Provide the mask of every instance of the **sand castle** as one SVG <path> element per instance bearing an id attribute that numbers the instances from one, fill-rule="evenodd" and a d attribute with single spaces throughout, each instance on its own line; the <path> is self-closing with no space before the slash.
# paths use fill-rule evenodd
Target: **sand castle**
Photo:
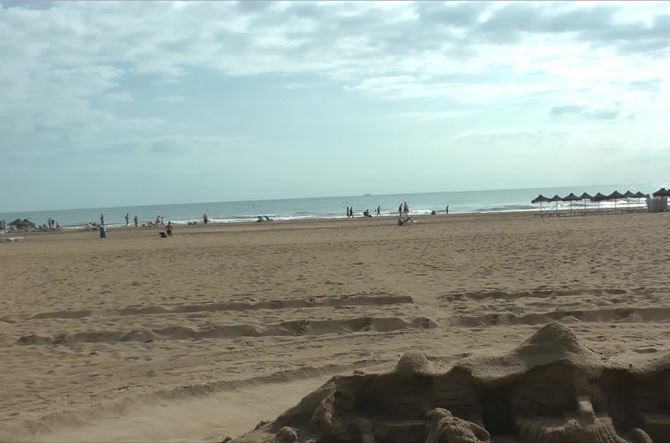
<path id="1" fill-rule="evenodd" d="M 436 372 L 425 355 L 415 352 L 404 355 L 393 372 L 336 376 L 271 422 L 261 424 L 253 431 L 233 441 L 240 443 L 299 442 L 368 443 L 470 443 L 499 442 L 540 443 L 617 443 L 670 442 L 670 355 L 658 356 L 633 365 L 626 361 L 613 362 L 581 345 L 572 331 L 562 324 L 554 322 L 543 327 L 527 340 L 507 354 L 495 356 L 472 356 L 459 361 L 446 372 Z"/>

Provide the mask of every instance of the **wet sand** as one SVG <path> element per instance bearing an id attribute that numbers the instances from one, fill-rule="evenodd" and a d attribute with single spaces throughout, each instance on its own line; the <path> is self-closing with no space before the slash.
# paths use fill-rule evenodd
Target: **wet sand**
<path id="1" fill-rule="evenodd" d="M 242 424 L 227 404 L 249 405 L 251 397 L 264 405 L 256 411 L 248 406 L 244 425 L 273 417 L 331 375 L 366 368 L 391 368 L 403 353 L 416 349 L 447 362 L 473 353 L 508 350 L 550 320 L 568 323 L 583 344 L 605 355 L 657 353 L 668 349 L 667 322 L 670 317 L 670 288 L 666 266 L 670 255 L 670 215 L 645 213 L 579 217 L 537 218 L 530 214 L 423 216 L 412 226 L 398 227 L 393 218 L 178 227 L 172 239 L 159 239 L 158 229 L 113 229 L 103 241 L 93 232 L 29 233 L 23 242 L 0 243 L 0 345 L 3 357 L 0 385 L 0 440 L 98 440 L 112 419 L 146 420 L 133 428 L 132 441 L 170 440 L 155 434 L 167 415 L 150 411 L 170 408 L 171 414 L 182 404 L 200 400 L 208 411 L 221 404 L 220 420 L 209 414 L 201 426 L 173 423 L 175 439 L 211 441 L 239 433 Z M 106 441 L 129 441 L 127 433 L 107 436 Z"/>

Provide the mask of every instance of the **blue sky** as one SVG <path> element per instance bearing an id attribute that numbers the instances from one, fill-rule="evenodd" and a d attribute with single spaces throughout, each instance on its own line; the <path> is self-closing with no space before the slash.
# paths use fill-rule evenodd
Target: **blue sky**
<path id="1" fill-rule="evenodd" d="M 6 192 L 0 193 L 0 211 L 325 196 L 667 181 L 670 171 L 669 121 L 670 3 L 581 2 L 541 3 L 337 2 L 20 2 L 0 0 L 0 174 Z"/>

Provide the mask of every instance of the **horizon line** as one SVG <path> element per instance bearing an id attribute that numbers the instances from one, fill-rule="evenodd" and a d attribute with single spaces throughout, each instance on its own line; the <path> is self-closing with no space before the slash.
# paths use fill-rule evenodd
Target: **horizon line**
<path id="1" fill-rule="evenodd" d="M 217 201 L 186 202 L 156 203 L 140 205 L 116 206 L 85 207 L 69 208 L 58 208 L 19 210 L 0 212 L 0 214 L 14 214 L 22 212 L 70 211 L 83 210 L 92 210 L 124 208 L 130 208 L 160 206 L 189 205 L 217 204 L 224 203 L 268 202 L 268 201 L 291 200 L 323 199 L 336 198 L 345 198 L 371 196 L 388 197 L 386 196 L 403 195 L 430 194 L 447 193 L 482 192 L 513 191 L 520 191 L 527 190 L 567 188 L 574 187 L 571 185 L 566 186 L 542 187 L 501 188 L 497 189 L 478 189 L 450 191 L 440 191 L 418 192 L 379 194 L 366 193 L 355 195 L 342 195 L 310 197 L 270 198 L 248 200 L 250 199 Z M 584 187 L 599 187 L 629 185 L 637 185 L 662 186 L 662 185 L 647 183 L 621 183 L 617 184 L 604 184 L 578 185 Z"/>

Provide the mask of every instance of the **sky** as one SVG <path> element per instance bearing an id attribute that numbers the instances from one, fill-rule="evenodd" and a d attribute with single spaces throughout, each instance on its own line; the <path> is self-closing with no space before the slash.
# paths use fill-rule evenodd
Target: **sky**
<path id="1" fill-rule="evenodd" d="M 667 183 L 670 175 L 670 3 L 582 2 L 262 2 L 62 2 L 0 0 L 0 212 L 27 210 L 306 197 L 633 183 Z"/>

